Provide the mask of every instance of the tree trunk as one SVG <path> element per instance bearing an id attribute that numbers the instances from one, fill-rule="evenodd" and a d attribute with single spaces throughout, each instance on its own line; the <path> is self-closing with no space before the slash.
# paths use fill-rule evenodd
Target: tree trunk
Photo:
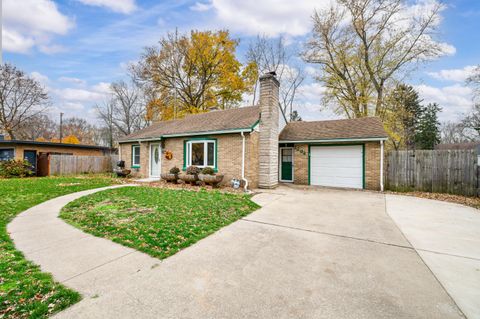
<path id="1" fill-rule="evenodd" d="M 6 130 L 6 131 L 9 136 L 11 140 L 15 140 L 15 136 L 13 132 L 13 130 L 9 129 Z"/>

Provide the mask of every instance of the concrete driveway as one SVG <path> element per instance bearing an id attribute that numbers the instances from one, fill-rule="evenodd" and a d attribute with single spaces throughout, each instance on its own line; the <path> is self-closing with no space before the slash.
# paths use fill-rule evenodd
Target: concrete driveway
<path id="1" fill-rule="evenodd" d="M 304 190 L 281 187 L 276 190 L 264 192 L 253 197 L 262 208 L 173 256 L 161 261 L 102 239 L 91 239 L 89 235 L 70 242 L 53 243 L 39 251 L 25 254 L 32 259 L 67 285 L 85 295 L 82 301 L 57 315 L 58 318 L 464 318 L 463 314 L 387 213 L 385 196 L 377 193 L 329 190 Z M 57 213 L 46 211 L 49 206 L 58 210 L 67 200 L 73 200 L 75 196 L 70 196 L 44 205 L 41 222 Z M 23 214 L 14 221 L 14 226 L 21 229 L 21 219 L 29 217 Z M 69 257 L 63 259 L 57 255 L 62 251 L 68 251 Z M 12 234 L 16 244 L 23 231 Z M 63 265 L 68 262 L 68 277 Z M 77 256 L 81 256 L 81 262 L 73 262 Z M 63 234 L 69 231 L 64 224 Z M 50 223 L 53 228 L 58 221 Z"/>

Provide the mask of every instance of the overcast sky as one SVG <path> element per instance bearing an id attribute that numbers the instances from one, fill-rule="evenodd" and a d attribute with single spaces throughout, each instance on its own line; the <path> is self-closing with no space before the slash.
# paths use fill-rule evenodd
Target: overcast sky
<path id="1" fill-rule="evenodd" d="M 177 27 L 181 33 L 193 29 L 206 30 L 229 29 L 233 37 L 240 40 L 238 51 L 239 60 L 243 60 L 246 47 L 258 33 L 273 37 L 284 36 L 290 45 L 299 48 L 308 37 L 312 26 L 311 17 L 314 9 L 328 5 L 333 0 L 207 0 L 197 1 L 161 0 L 2 0 L 3 6 L 2 33 L 4 62 L 10 62 L 32 75 L 46 86 L 53 100 L 52 114 L 58 114 L 61 110 L 69 116 L 75 115 L 93 120 L 95 116 L 92 106 L 104 99 L 110 82 L 124 78 L 126 65 L 131 62 L 137 60 L 144 47 L 155 44 L 161 36 Z M 438 102 L 443 108 L 441 120 L 454 120 L 470 109 L 472 103 L 471 90 L 463 84 L 473 66 L 480 64 L 480 0 L 444 0 L 446 7 L 442 12 L 442 21 L 438 38 L 448 46 L 449 54 L 423 67 L 410 76 L 408 82 L 417 88 L 425 102 Z M 320 107 L 322 87 L 312 80 L 316 67 L 309 64 L 306 69 L 310 75 L 301 88 L 297 108 L 301 116 L 307 120 L 335 118 L 333 113 Z M 434 0 L 410 0 L 424 4 Z"/>

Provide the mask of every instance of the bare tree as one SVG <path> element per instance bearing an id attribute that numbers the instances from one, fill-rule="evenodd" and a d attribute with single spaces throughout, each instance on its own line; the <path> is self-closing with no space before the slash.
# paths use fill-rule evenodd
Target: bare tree
<path id="1" fill-rule="evenodd" d="M 5 64 L 0 66 L 0 124 L 2 129 L 8 134 L 11 139 L 15 139 L 15 131 L 19 129 L 24 123 L 36 115 L 45 111 L 48 105 L 48 96 L 45 90 L 39 82 L 29 77 L 22 71 L 10 64 Z"/>
<path id="2" fill-rule="evenodd" d="M 305 78 L 304 71 L 300 63 L 294 63 L 295 58 L 298 56 L 298 52 L 286 48 L 284 38 L 272 39 L 262 36 L 258 36 L 249 46 L 247 53 L 247 59 L 256 65 L 258 74 L 263 74 L 274 71 L 277 75 L 280 82 L 280 109 L 286 121 L 293 121 L 294 113 L 293 107 L 298 89 Z M 253 106 L 256 102 L 256 93 L 258 85 L 258 79 L 254 86 L 252 102 Z"/>
<path id="3" fill-rule="evenodd" d="M 145 118 L 146 115 L 145 100 L 141 91 L 134 83 L 128 84 L 123 81 L 111 83 L 113 111 L 113 123 L 122 134 L 128 135 L 149 125 Z"/>
<path id="4" fill-rule="evenodd" d="M 81 144 L 95 144 L 95 132 L 96 128 L 92 124 L 88 123 L 85 119 L 77 117 L 72 117 L 64 120 L 62 125 L 63 131 L 63 137 L 73 136 L 77 138 Z"/>
<path id="5" fill-rule="evenodd" d="M 140 88 L 133 83 L 129 83 L 122 81 L 111 83 L 111 93 L 108 100 L 104 101 L 103 104 L 97 104 L 96 109 L 98 114 L 98 118 L 102 121 L 104 127 L 108 135 L 108 142 L 112 147 L 115 139 L 119 136 L 123 136 L 128 135 L 147 126 L 149 123 L 146 119 L 146 100 L 143 93 Z"/>
<path id="6" fill-rule="evenodd" d="M 314 25 L 312 38 L 308 43 L 303 56 L 307 62 L 319 64 L 321 68 L 321 74 L 318 79 L 327 89 L 326 95 L 330 97 L 329 101 L 334 102 L 338 112 L 343 113 L 348 117 L 358 117 L 374 115 L 384 117 L 386 112 L 384 101 L 389 89 L 393 88 L 395 80 L 399 80 L 420 63 L 436 58 L 445 53 L 445 47 L 434 39 L 440 18 L 441 4 L 433 1 L 420 4 L 413 10 L 405 0 L 338 0 L 339 6 L 333 6 L 326 10 L 316 11 L 313 16 Z"/>
<path id="7" fill-rule="evenodd" d="M 475 104 L 470 112 L 466 115 L 462 121 L 462 125 L 467 129 L 469 130 L 471 135 L 473 139 L 478 140 L 480 139 L 480 104 Z"/>
<path id="8" fill-rule="evenodd" d="M 460 143 L 471 142 L 475 140 L 475 135 L 471 134 L 475 132 L 467 128 L 463 122 L 455 122 L 449 121 L 441 124 L 440 130 L 441 136 L 441 143 L 446 144 L 451 144 Z"/>
<path id="9" fill-rule="evenodd" d="M 41 139 L 50 140 L 55 138 L 58 134 L 58 126 L 56 122 L 51 119 L 48 115 L 44 114 L 38 114 L 33 116 L 22 122 L 19 126 L 16 131 L 16 136 L 21 139 L 28 140 L 34 140 Z"/>
<path id="10" fill-rule="evenodd" d="M 480 97 L 480 65 L 474 69 L 472 73 L 467 79 L 466 83 L 473 88 L 474 98 L 476 99 Z"/>
<path id="11" fill-rule="evenodd" d="M 113 103 L 113 99 L 109 99 L 111 100 L 104 101 L 102 105 L 97 104 L 95 107 L 97 111 L 98 117 L 103 123 L 100 134 L 97 134 L 97 139 L 101 144 L 105 144 L 110 147 L 114 147 L 114 142 L 118 136 L 118 130 L 115 124 L 115 120 L 114 116 L 115 110 L 115 104 Z"/>

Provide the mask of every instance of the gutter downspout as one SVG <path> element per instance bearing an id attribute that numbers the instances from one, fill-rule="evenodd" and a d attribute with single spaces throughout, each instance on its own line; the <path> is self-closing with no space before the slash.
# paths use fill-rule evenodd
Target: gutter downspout
<path id="1" fill-rule="evenodd" d="M 384 142 L 382 139 L 380 142 L 381 150 L 380 167 L 380 189 L 383 193 L 384 189 L 384 167 Z"/>
<path id="2" fill-rule="evenodd" d="M 248 190 L 248 181 L 245 177 L 245 136 L 243 130 L 241 133 L 240 131 L 242 138 L 242 156 L 241 175 L 241 180 L 245 181 L 244 190 L 246 193 Z"/>

